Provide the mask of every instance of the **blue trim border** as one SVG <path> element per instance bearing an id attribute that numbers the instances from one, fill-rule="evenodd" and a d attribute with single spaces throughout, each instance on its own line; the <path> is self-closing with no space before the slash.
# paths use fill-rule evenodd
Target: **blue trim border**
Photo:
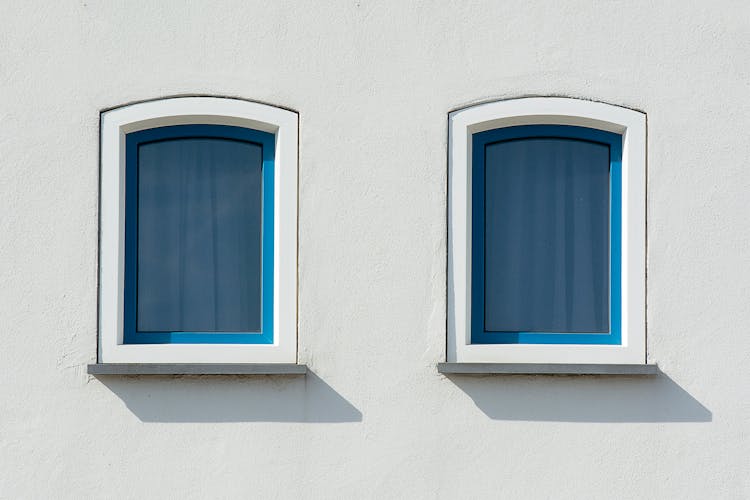
<path id="1" fill-rule="evenodd" d="M 471 344 L 593 344 L 621 345 L 621 223 L 622 201 L 622 135 L 591 128 L 563 125 L 525 125 L 494 129 L 472 135 L 472 229 L 472 263 Z M 485 147 L 490 144 L 510 140 L 536 137 L 568 138 L 599 143 L 609 146 L 610 157 L 610 333 L 572 333 L 536 332 L 484 331 L 484 228 L 485 206 L 484 192 L 485 166 Z"/>
<path id="2" fill-rule="evenodd" d="M 274 209 L 274 172 L 275 138 L 273 134 L 237 126 L 200 124 L 196 125 L 179 125 L 153 128 L 126 134 L 125 187 L 125 247 L 124 324 L 123 339 L 125 344 L 274 344 L 273 331 Z M 199 138 L 229 139 L 254 143 L 262 146 L 262 283 L 261 332 L 145 332 L 136 330 L 137 298 L 137 271 L 138 161 L 138 146 L 144 143 L 181 138 Z"/>

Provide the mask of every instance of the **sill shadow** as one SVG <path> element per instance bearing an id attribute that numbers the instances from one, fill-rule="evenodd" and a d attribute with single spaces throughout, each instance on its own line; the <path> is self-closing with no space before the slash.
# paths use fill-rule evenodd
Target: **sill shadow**
<path id="1" fill-rule="evenodd" d="M 362 413 L 309 369 L 305 377 L 290 377 L 281 375 L 247 376 L 214 376 L 210 375 L 190 376 L 120 376 L 100 375 L 96 378 L 122 400 L 127 408 L 143 422 L 197 423 L 210 422 L 292 422 L 323 423 L 362 422 Z"/>
<path id="2" fill-rule="evenodd" d="M 481 411 L 493 420 L 607 423 L 644 422 L 712 422 L 712 412 L 661 371 L 655 376 L 651 377 L 621 376 L 575 376 L 515 375 L 505 376 L 447 375 L 447 378 L 467 394 Z"/>

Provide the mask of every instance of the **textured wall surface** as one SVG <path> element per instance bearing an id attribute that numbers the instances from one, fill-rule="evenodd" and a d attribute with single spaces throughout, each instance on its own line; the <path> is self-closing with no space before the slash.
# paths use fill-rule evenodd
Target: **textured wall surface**
<path id="1" fill-rule="evenodd" d="M 0 498 L 713 498 L 749 498 L 750 414 L 750 297 L 748 198 L 750 191 L 750 9 L 742 2 L 455 2 L 351 1 L 329 2 L 82 1 L 0 3 Z M 180 94 L 233 95 L 292 108 L 300 113 L 299 358 L 314 372 L 306 378 L 92 378 L 84 367 L 96 359 L 99 111 L 133 101 Z M 443 377 L 434 366 L 445 358 L 447 112 L 471 103 L 525 95 L 563 95 L 604 101 L 645 111 L 648 116 L 648 357 L 665 371 L 659 378 Z"/>

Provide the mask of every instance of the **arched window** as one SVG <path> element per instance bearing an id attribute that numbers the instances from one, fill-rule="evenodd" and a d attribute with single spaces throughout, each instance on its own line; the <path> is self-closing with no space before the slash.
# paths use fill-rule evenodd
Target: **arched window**
<path id="1" fill-rule="evenodd" d="M 294 112 L 248 101 L 205 97 L 186 97 L 133 104 L 101 113 L 101 144 L 100 363 L 296 363 L 296 284 L 297 116 Z"/>
<path id="2" fill-rule="evenodd" d="M 484 104 L 450 113 L 449 194 L 448 362 L 630 364 L 645 364 L 645 115 L 640 112 L 596 102 L 561 98 L 528 98 Z"/>

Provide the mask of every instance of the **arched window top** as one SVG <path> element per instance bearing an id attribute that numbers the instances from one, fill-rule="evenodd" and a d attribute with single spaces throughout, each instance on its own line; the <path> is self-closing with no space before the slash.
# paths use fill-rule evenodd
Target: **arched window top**
<path id="1" fill-rule="evenodd" d="M 102 112 L 102 134 L 104 138 L 115 129 L 120 133 L 128 133 L 151 128 L 174 125 L 199 124 L 214 124 L 239 126 L 276 134 L 288 134 L 296 136 L 298 115 L 294 111 L 256 102 L 231 98 L 205 97 L 176 97 L 140 102 L 110 109 Z"/>
<path id="2" fill-rule="evenodd" d="M 592 128 L 620 134 L 631 132 L 641 132 L 645 135 L 645 114 L 635 110 L 605 103 L 564 97 L 531 97 L 482 103 L 450 112 L 451 129 L 465 127 L 472 133 L 504 127 L 522 125 L 571 125 Z"/>

